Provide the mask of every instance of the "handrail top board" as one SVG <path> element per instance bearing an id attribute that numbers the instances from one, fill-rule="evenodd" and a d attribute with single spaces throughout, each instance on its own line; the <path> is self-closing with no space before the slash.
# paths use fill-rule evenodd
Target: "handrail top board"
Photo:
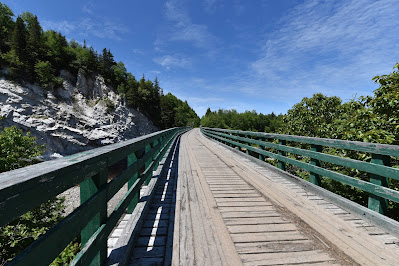
<path id="1" fill-rule="evenodd" d="M 302 136 L 281 134 L 273 133 L 255 132 L 238 130 L 234 130 L 213 128 L 203 127 L 203 129 L 222 132 L 227 132 L 236 134 L 267 138 L 283 140 L 317 145 L 326 146 L 344 149 L 363 152 L 392 156 L 399 157 L 399 145 L 394 145 L 373 143 L 369 143 L 365 142 L 344 140 Z"/>
<path id="2" fill-rule="evenodd" d="M 8 187 L 29 181 L 30 180 L 42 177 L 47 177 L 40 182 L 51 181 L 49 180 L 55 177 L 51 174 L 75 165 L 78 168 L 89 163 L 95 163 L 103 159 L 107 159 L 107 165 L 112 165 L 128 155 L 124 150 L 133 148 L 137 150 L 144 148 L 145 144 L 156 138 L 160 135 L 176 129 L 177 128 L 171 128 L 135 138 L 101 147 L 86 151 L 81 152 L 61 158 L 32 165 L 6 172 L 0 173 L 0 191 Z"/>

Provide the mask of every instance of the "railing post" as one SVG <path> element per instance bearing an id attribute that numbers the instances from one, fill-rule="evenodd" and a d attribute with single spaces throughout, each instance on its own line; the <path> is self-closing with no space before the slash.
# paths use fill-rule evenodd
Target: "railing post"
<path id="1" fill-rule="evenodd" d="M 265 156 L 263 154 L 259 154 L 259 160 L 264 161 L 265 161 Z M 261 145 L 259 145 L 259 147 L 261 150 L 265 150 L 265 147 Z M 259 140 L 260 141 L 264 140 L 260 137 Z"/>
<path id="2" fill-rule="evenodd" d="M 310 182 L 318 186 L 321 186 L 321 176 L 318 174 L 311 172 L 310 173 Z M 311 144 L 311 151 L 320 152 L 322 151 L 322 146 L 318 145 Z M 320 161 L 316 159 L 312 158 L 311 159 L 310 164 L 320 167 L 321 165 Z"/>
<path id="3" fill-rule="evenodd" d="M 132 200 L 127 209 L 127 213 L 129 214 L 133 213 L 134 210 L 139 200 L 140 194 L 141 193 L 137 192 L 136 195 L 134 195 Z M 128 184 L 128 189 L 130 189 L 134 184 L 138 178 L 138 176 L 140 169 L 138 169 L 134 175 L 129 179 Z M 128 167 L 133 164 L 137 161 L 137 158 L 135 153 L 131 153 L 127 158 L 127 167 Z"/>
<path id="4" fill-rule="evenodd" d="M 286 166 L 285 162 L 278 160 L 278 168 L 285 171 L 286 170 Z M 279 140 L 278 143 L 280 145 L 286 145 L 286 140 Z M 279 149 L 278 153 L 279 155 L 284 156 L 287 154 L 283 151 L 280 151 Z"/>
<path id="5" fill-rule="evenodd" d="M 145 163 L 145 169 L 149 168 L 148 167 L 151 163 L 153 159 L 151 158 L 149 158 Z M 145 151 L 144 154 L 145 154 L 151 150 L 151 144 L 147 144 L 145 147 Z M 148 185 L 152 177 L 152 175 L 150 175 L 145 181 L 145 185 Z"/>
<path id="6" fill-rule="evenodd" d="M 249 150 L 247 147 L 246 152 L 246 154 L 250 155 L 249 154 Z M 249 146 L 250 146 L 250 143 L 246 142 L 246 145 Z M 246 140 L 248 137 L 248 135 L 245 135 Z"/>
<path id="7" fill-rule="evenodd" d="M 99 173 L 92 177 L 90 177 L 83 181 L 80 185 L 80 193 L 81 203 L 83 203 L 87 200 L 97 192 L 101 186 L 107 183 L 108 173 L 108 168 L 103 168 L 105 169 L 101 169 Z M 81 232 L 81 244 L 83 248 L 90 238 L 100 227 L 107 217 L 107 196 L 105 192 L 101 199 L 97 199 L 102 202 L 97 214 L 93 218 L 85 227 Z M 107 240 L 106 237 L 98 247 L 98 253 L 93 259 L 90 265 L 99 265 L 106 260 L 107 256 Z"/>
<path id="8" fill-rule="evenodd" d="M 381 214 L 386 214 L 387 209 L 388 205 L 388 201 L 385 199 L 372 194 L 369 194 L 368 203 L 368 208 L 377 212 Z M 372 163 L 382 165 L 389 166 L 390 162 L 390 157 L 385 155 L 376 154 L 372 154 L 371 164 Z M 388 178 L 381 176 L 373 174 L 370 174 L 370 183 L 375 184 L 380 186 L 389 187 L 389 182 Z"/>

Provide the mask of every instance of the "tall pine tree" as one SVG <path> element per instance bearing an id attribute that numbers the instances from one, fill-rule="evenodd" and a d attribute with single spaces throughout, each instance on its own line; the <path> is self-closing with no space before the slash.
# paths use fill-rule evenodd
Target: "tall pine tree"
<path id="1" fill-rule="evenodd" d="M 16 21 L 12 35 L 11 42 L 10 44 L 11 48 L 6 57 L 10 65 L 9 73 L 11 78 L 16 79 L 20 79 L 26 75 L 24 64 L 26 63 L 28 55 L 27 50 L 27 33 L 24 22 L 20 16 L 19 16 Z"/>

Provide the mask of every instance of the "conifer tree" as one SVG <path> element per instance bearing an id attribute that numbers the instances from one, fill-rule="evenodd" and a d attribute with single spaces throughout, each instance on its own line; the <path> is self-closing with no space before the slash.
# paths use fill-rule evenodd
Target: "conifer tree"
<path id="1" fill-rule="evenodd" d="M 16 79 L 22 78 L 25 74 L 25 70 L 24 65 L 27 59 L 27 34 L 26 30 L 25 25 L 21 17 L 19 16 L 16 21 L 13 31 L 10 45 L 11 49 L 6 56 L 7 60 L 10 65 L 9 73 L 11 78 Z"/>
<path id="2" fill-rule="evenodd" d="M 12 32 L 14 28 L 14 24 L 15 24 L 12 18 L 14 15 L 10 8 L 6 5 L 0 2 L 0 53 L 4 54 L 5 53 L 9 51 L 9 43 L 11 35 Z"/>

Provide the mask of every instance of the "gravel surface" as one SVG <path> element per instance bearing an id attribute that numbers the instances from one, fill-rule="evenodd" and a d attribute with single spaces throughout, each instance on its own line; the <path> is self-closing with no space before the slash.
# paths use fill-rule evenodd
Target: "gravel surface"
<path id="1" fill-rule="evenodd" d="M 80 205 L 80 191 L 79 186 L 75 186 L 75 187 L 69 189 L 58 196 L 63 197 L 65 197 L 65 203 L 64 201 L 65 209 L 65 216 L 69 215 L 70 213 Z M 115 195 L 108 203 L 107 209 L 108 217 L 110 214 L 114 209 L 123 197 L 127 191 L 127 184 L 125 184 Z"/>

